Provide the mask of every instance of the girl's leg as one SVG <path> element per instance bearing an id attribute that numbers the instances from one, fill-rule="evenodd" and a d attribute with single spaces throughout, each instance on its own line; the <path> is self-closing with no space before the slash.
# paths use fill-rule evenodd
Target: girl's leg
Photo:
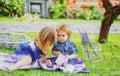
<path id="1" fill-rule="evenodd" d="M 15 70 L 23 66 L 30 65 L 31 65 L 32 61 L 32 58 L 28 55 L 24 55 L 22 56 L 21 56 L 20 60 L 15 64 L 11 66 L 8 67 L 8 70 L 11 71 Z"/>

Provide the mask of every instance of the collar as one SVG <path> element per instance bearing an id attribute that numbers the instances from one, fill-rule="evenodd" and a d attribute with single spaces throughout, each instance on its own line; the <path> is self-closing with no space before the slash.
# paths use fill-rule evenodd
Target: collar
<path id="1" fill-rule="evenodd" d="M 67 45 L 68 43 L 69 45 L 70 40 L 68 39 L 67 41 L 62 43 L 58 42 L 58 43 Z"/>

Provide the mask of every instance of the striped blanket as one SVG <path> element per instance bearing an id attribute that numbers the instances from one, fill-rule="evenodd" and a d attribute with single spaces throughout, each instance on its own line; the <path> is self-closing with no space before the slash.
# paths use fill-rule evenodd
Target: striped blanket
<path id="1" fill-rule="evenodd" d="M 41 69 L 54 71 L 59 70 L 63 72 L 77 73 L 80 72 L 88 72 L 88 71 L 84 63 L 83 64 L 83 60 L 82 62 L 79 58 L 75 65 L 69 65 L 69 63 L 66 67 L 55 65 L 57 64 L 53 64 L 53 66 L 51 67 L 47 67 L 45 63 L 43 63 L 38 60 L 36 60 L 36 62 L 32 65 L 24 66 L 20 68 L 16 69 L 16 70 L 25 69 Z M 8 71 L 7 68 L 7 67 L 15 64 L 18 60 L 18 56 L 13 54 L 0 53 L 0 68 L 1 70 Z"/>

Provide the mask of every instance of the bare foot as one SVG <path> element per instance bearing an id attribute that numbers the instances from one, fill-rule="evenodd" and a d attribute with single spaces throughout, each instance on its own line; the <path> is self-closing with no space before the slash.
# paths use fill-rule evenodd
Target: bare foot
<path id="1" fill-rule="evenodd" d="M 6 68 L 9 70 L 7 71 L 11 71 L 15 70 L 15 68 L 10 66 Z"/>

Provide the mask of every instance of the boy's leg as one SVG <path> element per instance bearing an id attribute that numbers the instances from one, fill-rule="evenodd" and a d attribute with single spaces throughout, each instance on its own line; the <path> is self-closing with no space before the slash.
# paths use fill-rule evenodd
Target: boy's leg
<path id="1" fill-rule="evenodd" d="M 8 70 L 11 71 L 15 70 L 23 66 L 30 65 L 32 63 L 32 59 L 29 55 L 25 55 L 21 57 L 19 61 L 15 64 L 13 65 L 8 67 Z"/>

